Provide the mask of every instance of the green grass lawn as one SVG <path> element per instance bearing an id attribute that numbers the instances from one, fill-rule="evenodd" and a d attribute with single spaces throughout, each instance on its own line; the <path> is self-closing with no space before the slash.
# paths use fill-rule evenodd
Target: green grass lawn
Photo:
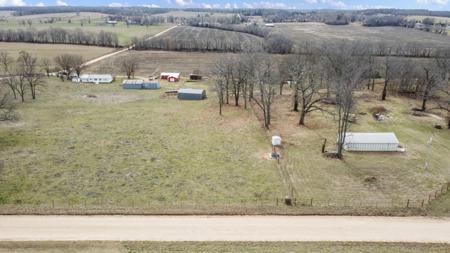
<path id="1" fill-rule="evenodd" d="M 165 24 L 149 26 L 130 25 L 128 28 L 124 22 L 118 22 L 118 24 L 114 26 L 104 23 L 108 15 L 97 13 L 85 13 L 81 12 L 79 16 L 75 13 L 64 13 L 50 14 L 32 15 L 12 17 L 8 17 L 6 21 L 0 21 L 0 29 L 28 29 L 30 28 L 38 30 L 47 29 L 51 27 L 69 29 L 75 29 L 79 28 L 87 32 L 98 32 L 102 30 L 104 31 L 116 33 L 118 36 L 120 45 L 130 45 L 132 37 L 142 37 L 156 34 L 174 25 L 172 24 Z M 21 24 L 21 21 L 27 21 L 32 20 L 32 26 Z M 44 23 L 51 18 L 55 18 L 55 23 Z M 82 22 L 84 26 L 80 26 Z"/>
<path id="2" fill-rule="evenodd" d="M 208 87 L 201 83 L 174 84 L 162 83 L 163 89 L 155 91 L 143 90 L 123 90 L 118 82 L 106 85 L 75 84 L 51 79 L 39 93 L 37 100 L 18 105 L 19 121 L 10 123 L 0 123 L 0 156 L 4 165 L 0 172 L 0 202 L 4 204 L 24 203 L 33 204 L 49 204 L 53 199 L 57 203 L 94 203 L 100 199 L 109 204 L 119 203 L 126 206 L 146 206 L 149 202 L 168 205 L 196 204 L 200 205 L 225 204 L 245 205 L 260 200 L 274 202 L 274 198 L 283 196 L 284 190 L 274 162 L 264 159 L 262 154 L 270 151 L 269 141 L 251 112 L 239 110 L 229 110 L 224 117 L 219 117 L 213 94 L 205 101 L 181 101 L 173 97 L 163 97 L 163 91 L 181 86 L 194 87 Z M 96 98 L 90 98 L 86 96 L 95 94 Z"/>
<path id="3" fill-rule="evenodd" d="M 0 253 L 57 253 L 61 252 L 74 253 L 99 253 L 103 252 L 114 253 L 148 253 L 171 252 L 200 253 L 211 253 L 215 252 L 230 253 L 284 253 L 288 252 L 297 253 L 358 253 L 362 252 L 379 253 L 441 253 L 448 252 L 450 248 L 449 244 L 430 244 L 408 243 L 382 243 L 318 242 L 0 242 Z"/>

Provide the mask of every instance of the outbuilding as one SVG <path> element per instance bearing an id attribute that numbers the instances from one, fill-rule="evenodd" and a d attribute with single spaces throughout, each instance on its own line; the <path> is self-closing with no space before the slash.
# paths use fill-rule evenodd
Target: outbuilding
<path id="1" fill-rule="evenodd" d="M 114 77 L 112 75 L 108 74 L 84 74 L 79 77 L 76 77 L 72 78 L 73 83 L 74 82 L 81 83 L 93 83 L 97 84 L 104 83 L 110 83 L 114 81 Z"/>
<path id="2" fill-rule="evenodd" d="M 202 80 L 202 76 L 199 74 L 190 74 L 189 77 L 189 79 L 193 81 Z"/>
<path id="3" fill-rule="evenodd" d="M 177 93 L 177 95 L 178 99 L 183 100 L 201 100 L 206 98 L 206 91 L 203 89 L 195 89 L 187 88 L 185 89 L 179 89 Z"/>
<path id="4" fill-rule="evenodd" d="M 135 80 L 124 80 L 122 84 L 124 89 L 160 89 L 160 85 L 159 82 L 153 81 Z"/>
<path id="5" fill-rule="evenodd" d="M 399 142 L 395 134 L 391 132 L 383 133 L 357 133 L 347 132 L 345 138 L 344 145 L 344 149 L 348 151 L 375 151 L 388 152 L 399 151 Z"/>
<path id="6" fill-rule="evenodd" d="M 164 72 L 163 71 L 160 75 L 160 79 L 162 80 L 166 80 L 170 82 L 176 82 L 180 80 L 180 73 Z"/>
<path id="7" fill-rule="evenodd" d="M 142 86 L 144 82 L 143 80 L 127 80 L 129 79 L 125 80 L 122 83 L 124 89 L 142 89 Z"/>

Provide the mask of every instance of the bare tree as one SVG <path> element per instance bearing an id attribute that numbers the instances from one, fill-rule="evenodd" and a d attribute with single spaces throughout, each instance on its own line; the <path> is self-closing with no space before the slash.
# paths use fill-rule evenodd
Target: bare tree
<path id="1" fill-rule="evenodd" d="M 385 54 L 384 65 L 384 83 L 382 93 L 381 100 L 386 100 L 387 94 L 387 92 L 391 76 L 392 68 L 392 62 L 390 56 L 391 52 L 391 48 L 389 47 L 390 48 L 386 48 L 387 53 Z"/>
<path id="2" fill-rule="evenodd" d="M 427 103 L 430 97 L 435 94 L 438 90 L 442 89 L 443 82 L 442 77 L 438 70 L 438 67 L 433 63 L 422 63 L 422 89 L 421 94 L 422 92 L 422 104 L 421 109 L 422 111 L 426 111 L 427 107 Z"/>
<path id="3" fill-rule="evenodd" d="M 271 121 L 271 108 L 275 94 L 275 85 L 279 82 L 280 78 L 279 77 L 276 63 L 269 57 L 264 56 L 258 61 L 258 65 L 256 69 L 255 76 L 257 84 L 257 88 L 259 92 L 259 99 L 254 98 L 253 100 L 260 108 L 263 112 L 264 122 L 264 127 L 269 128 Z"/>
<path id="4" fill-rule="evenodd" d="M 67 76 L 67 79 L 68 81 L 73 70 L 72 67 L 74 66 L 73 61 L 73 55 L 69 54 L 63 54 L 56 57 L 55 57 L 54 61 Z"/>
<path id="5" fill-rule="evenodd" d="M 72 55 L 72 64 L 71 69 L 76 72 L 77 77 L 80 77 L 83 66 L 84 61 L 82 56 L 80 55 Z"/>
<path id="6" fill-rule="evenodd" d="M 354 99 L 354 91 L 358 88 L 366 73 L 367 64 L 365 64 L 365 57 L 358 52 L 357 44 L 352 45 L 342 42 L 341 44 L 328 48 L 325 53 L 326 58 L 328 59 L 332 81 L 333 81 L 336 88 L 336 112 L 338 129 L 337 127 L 337 152 L 336 156 L 340 159 L 342 159 L 346 133 L 350 126 L 350 119 L 355 102 Z"/>
<path id="7" fill-rule="evenodd" d="M 41 67 L 45 72 L 47 77 L 51 76 L 50 75 L 51 67 L 53 66 L 51 66 L 52 64 L 50 59 L 46 58 L 42 58 L 40 62 Z"/>
<path id="8" fill-rule="evenodd" d="M 12 102 L 8 93 L 4 93 L 6 94 L 0 95 L 0 121 L 6 121 L 11 120 L 15 118 L 14 109 L 14 105 Z"/>
<path id="9" fill-rule="evenodd" d="M 13 79 L 14 73 L 14 72 L 13 68 L 15 63 L 14 62 L 14 58 L 10 57 L 8 53 L 4 51 L 2 51 L 1 53 L 0 51 L 0 56 L 1 74 L 5 77 L 0 81 L 3 83 L 7 85 L 10 89 L 13 94 L 15 100 L 16 98 L 17 100 L 16 87 L 16 83 L 14 77 Z"/>
<path id="10" fill-rule="evenodd" d="M 224 85 L 224 81 L 222 78 L 218 77 L 215 81 L 215 87 L 217 95 L 219 106 L 219 115 L 222 116 L 222 110 L 224 102 L 224 92 L 225 88 Z"/>
<path id="11" fill-rule="evenodd" d="M 31 93 L 32 99 L 36 99 L 37 92 L 37 88 L 43 84 L 42 75 L 38 71 L 38 63 L 37 58 L 33 57 L 29 53 L 25 51 L 20 51 L 17 61 L 19 80 L 25 79 L 24 80 L 27 84 L 29 88 Z"/>
<path id="12" fill-rule="evenodd" d="M 125 57 L 118 60 L 118 64 L 119 64 L 121 70 L 125 72 L 128 79 L 134 78 L 135 71 L 137 70 L 139 66 L 139 62 L 137 58 L 131 55 L 126 57 Z"/>

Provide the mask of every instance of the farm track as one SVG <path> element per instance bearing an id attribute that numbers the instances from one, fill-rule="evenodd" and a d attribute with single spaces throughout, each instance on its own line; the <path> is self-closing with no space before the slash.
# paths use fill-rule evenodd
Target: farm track
<path id="1" fill-rule="evenodd" d="M 0 216 L 0 241 L 90 241 L 94 240 L 109 241 L 121 240 L 132 241 L 275 241 L 353 241 L 376 242 L 409 242 L 432 243 L 450 243 L 450 218 L 400 217 L 306 216 Z"/>
<path id="2" fill-rule="evenodd" d="M 81 66 L 86 67 L 93 64 L 103 60 L 107 59 L 111 57 L 128 51 L 133 49 L 135 46 L 136 45 L 132 45 L 124 49 L 114 52 L 104 55 L 88 61 Z M 167 32 L 178 26 L 176 25 L 167 29 L 148 38 L 145 40 L 149 40 L 158 37 Z"/>

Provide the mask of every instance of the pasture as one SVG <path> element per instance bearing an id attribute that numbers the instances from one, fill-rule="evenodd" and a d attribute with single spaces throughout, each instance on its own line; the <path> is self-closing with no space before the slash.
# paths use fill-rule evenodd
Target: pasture
<path id="1" fill-rule="evenodd" d="M 264 159 L 264 154 L 270 152 L 270 142 L 251 112 L 230 109 L 221 119 L 215 109 L 215 99 L 213 94 L 208 93 L 209 99 L 201 101 L 181 101 L 164 95 L 165 90 L 181 87 L 208 87 L 203 83 L 180 83 L 176 84 L 162 83 L 163 89 L 155 91 L 143 90 L 123 90 L 119 82 L 106 85 L 76 84 L 50 79 L 40 92 L 37 100 L 18 105 L 17 111 L 21 120 L 0 125 L 0 154 L 2 166 L 0 170 L 0 204 L 30 204 L 34 205 L 54 203 L 64 205 L 69 201 L 74 204 L 94 204 L 101 200 L 105 204 L 139 207 L 153 205 L 171 206 L 196 205 L 203 206 L 205 212 L 211 211 L 211 205 L 255 205 L 256 201 L 275 201 L 275 197 L 283 196 L 285 191 L 278 174 L 274 161 Z M 164 207 L 155 212 L 165 212 Z"/>
<path id="2" fill-rule="evenodd" d="M 450 45 L 450 36 L 444 36 L 428 32 L 420 31 L 412 28 L 396 27 L 367 27 L 354 23 L 347 25 L 328 25 L 321 23 L 308 22 L 306 23 L 282 23 L 276 24 L 276 28 L 272 28 L 274 33 L 280 33 L 291 39 L 295 42 L 309 42 L 318 43 L 325 42 L 329 43 L 333 42 L 337 42 L 341 40 L 362 41 L 376 42 L 397 43 L 406 43 L 417 42 L 424 43 L 431 47 L 444 47 Z"/>
<path id="3" fill-rule="evenodd" d="M 119 44 L 123 46 L 128 45 L 131 43 L 132 38 L 150 36 L 158 33 L 172 26 L 172 24 L 168 24 L 148 26 L 132 25 L 128 26 L 123 22 L 118 22 L 115 26 L 105 23 L 108 15 L 99 13 L 88 13 L 82 12 L 80 13 L 66 13 L 44 14 L 36 15 L 16 16 L 8 17 L 7 20 L 0 21 L 0 29 L 34 29 L 38 30 L 43 29 L 47 29 L 51 27 L 55 28 L 74 29 L 80 29 L 86 32 L 98 32 L 102 30 L 108 32 L 112 32 L 117 34 L 119 39 Z M 31 26 L 26 23 L 22 24 L 23 21 L 27 22 L 29 20 L 32 22 Z"/>
<path id="4" fill-rule="evenodd" d="M 392 96 L 385 102 L 380 101 L 381 89 L 374 92 L 368 91 L 358 91 L 357 96 L 357 105 L 354 112 L 357 118 L 357 122 L 351 126 L 350 132 L 395 132 L 402 146 L 406 148 L 406 152 L 385 153 L 367 152 L 346 152 L 343 161 L 327 158 L 321 154 L 321 147 L 325 137 L 327 141 L 327 151 L 335 151 L 336 135 L 336 128 L 333 116 L 327 113 L 314 112 L 306 122 L 306 127 L 298 126 L 299 115 L 291 110 L 291 97 L 286 90 L 286 95 L 276 97 L 270 134 L 280 134 L 284 140 L 283 161 L 281 168 L 286 182 L 290 182 L 294 188 L 294 193 L 301 202 L 308 204 L 311 198 L 319 205 L 327 204 L 340 206 L 347 205 L 356 207 L 361 206 L 396 206 L 401 207 L 405 206 L 409 198 L 412 206 L 420 206 L 422 200 L 427 201 L 429 194 L 440 189 L 442 185 L 450 180 L 450 130 L 437 130 L 432 126 L 436 123 L 445 125 L 445 114 L 441 117 L 437 116 L 417 117 L 412 115 L 411 109 L 419 105 L 421 101 Z M 376 121 L 371 114 L 374 107 L 384 107 L 388 110 L 387 117 L 384 121 Z M 426 143 L 433 136 L 433 142 L 431 146 Z M 324 106 L 329 111 L 333 111 L 333 107 Z M 425 169 L 425 162 L 429 162 L 429 168 Z"/>
<path id="5" fill-rule="evenodd" d="M 18 43 L 0 42 L 0 51 L 5 51 L 9 53 L 12 57 L 16 58 L 20 51 L 24 50 L 30 53 L 35 57 L 39 59 L 46 58 L 53 60 L 53 58 L 59 55 L 64 53 L 80 55 L 86 60 L 92 59 L 106 54 L 111 52 L 115 49 L 110 48 L 91 46 L 74 45 L 56 44 L 44 44 L 22 43 Z"/>
<path id="6" fill-rule="evenodd" d="M 101 253 L 105 252 L 122 253 L 169 253 L 173 252 L 200 253 L 218 252 L 237 253 L 258 253 L 262 252 L 281 253 L 288 252 L 305 253 L 309 252 L 324 253 L 334 252 L 335 253 L 358 253 L 362 252 L 381 253 L 387 253 L 391 252 L 402 253 L 420 253 L 424 252 L 433 253 L 443 253 L 448 251 L 449 246 L 445 244 L 396 243 L 378 243 L 356 242 L 97 242 L 92 242 L 0 242 L 0 253 L 54 253 L 59 252 L 82 253 Z"/>

